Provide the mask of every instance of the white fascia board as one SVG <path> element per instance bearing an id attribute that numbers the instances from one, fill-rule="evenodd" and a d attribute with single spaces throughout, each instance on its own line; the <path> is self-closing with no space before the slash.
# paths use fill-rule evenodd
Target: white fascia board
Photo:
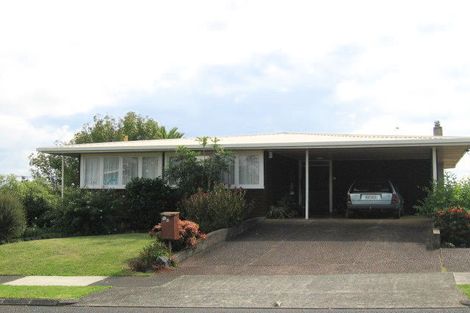
<path id="1" fill-rule="evenodd" d="M 274 143 L 258 143 L 236 144 L 219 144 L 226 149 L 245 150 L 262 149 L 292 149 L 315 148 L 378 148 L 395 147 L 452 146 L 470 146 L 470 138 L 449 138 L 444 140 L 440 139 L 424 140 L 404 140 L 392 141 L 388 140 L 372 141 L 353 141 L 331 142 L 300 142 L 288 143 L 284 142 Z M 133 152 L 137 151 L 141 152 L 148 151 L 174 151 L 180 146 L 172 145 L 131 145 L 127 146 L 123 145 L 107 146 L 82 146 L 76 145 L 74 146 L 63 146 L 38 148 L 37 151 L 40 152 L 55 154 L 71 154 L 90 153 L 113 152 Z M 195 150 L 202 150 L 201 145 L 198 144 L 194 145 L 186 145 L 187 148 Z"/>

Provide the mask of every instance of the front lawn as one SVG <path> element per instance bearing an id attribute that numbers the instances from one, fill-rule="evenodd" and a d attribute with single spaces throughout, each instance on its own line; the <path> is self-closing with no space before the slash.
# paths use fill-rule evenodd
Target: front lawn
<path id="1" fill-rule="evenodd" d="M 12 298 L 35 299 L 43 299 L 66 300 L 77 300 L 85 296 L 111 288 L 108 286 L 90 286 L 78 287 L 56 286 L 16 286 L 0 285 L 0 298 Z"/>
<path id="2" fill-rule="evenodd" d="M 128 275 L 133 273 L 127 268 L 127 260 L 136 257 L 142 249 L 152 240 L 148 234 L 125 234 L 63 238 L 42 240 L 26 241 L 0 245 L 0 275 L 54 275 L 65 276 L 82 275 L 109 276 Z"/>
<path id="3" fill-rule="evenodd" d="M 468 285 L 459 285 L 458 287 L 470 300 L 470 284 L 466 284 Z"/>

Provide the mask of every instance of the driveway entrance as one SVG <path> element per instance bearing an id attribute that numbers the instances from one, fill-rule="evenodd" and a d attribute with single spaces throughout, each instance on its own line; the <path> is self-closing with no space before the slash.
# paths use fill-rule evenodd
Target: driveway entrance
<path id="1" fill-rule="evenodd" d="M 441 272 L 440 250 L 430 251 L 426 249 L 426 241 L 430 231 L 430 221 L 422 218 L 404 218 L 399 220 L 387 219 L 326 219 L 300 220 L 268 220 L 260 224 L 254 229 L 205 253 L 196 255 L 181 263 L 176 272 L 189 275 L 196 274 L 322 274 L 377 273 L 410 273 Z"/>

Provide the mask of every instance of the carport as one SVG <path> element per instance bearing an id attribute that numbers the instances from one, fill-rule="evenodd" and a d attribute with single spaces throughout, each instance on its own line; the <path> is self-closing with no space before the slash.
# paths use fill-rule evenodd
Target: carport
<path id="1" fill-rule="evenodd" d="M 328 215 L 338 215 L 344 212 L 346 204 L 346 193 L 351 184 L 358 179 L 389 179 L 397 186 L 404 199 L 406 213 L 415 213 L 413 208 L 425 195 L 424 188 L 442 177 L 445 169 L 454 168 L 462 156 L 466 153 L 468 146 L 462 145 L 443 144 L 439 142 L 423 142 L 427 139 L 436 137 L 417 137 L 404 142 L 397 142 L 387 139 L 383 141 L 363 142 L 354 146 L 343 146 L 339 144 L 329 147 L 314 147 L 303 149 L 274 149 L 267 152 L 265 158 L 265 189 L 267 196 L 267 202 L 271 205 L 286 197 L 294 199 L 302 209 L 305 218 Z"/>

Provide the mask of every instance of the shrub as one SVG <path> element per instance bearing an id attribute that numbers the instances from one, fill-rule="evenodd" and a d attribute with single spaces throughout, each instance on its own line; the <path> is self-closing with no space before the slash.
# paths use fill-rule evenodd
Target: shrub
<path id="1" fill-rule="evenodd" d="M 248 207 L 245 200 L 245 191 L 238 189 L 229 189 L 221 184 L 217 184 L 211 192 L 204 192 L 201 190 L 185 199 L 181 202 L 180 207 L 183 217 L 192 221 L 198 222 L 204 232 L 210 232 L 217 229 L 231 227 L 241 223 L 248 213 Z"/>
<path id="2" fill-rule="evenodd" d="M 25 211 L 28 226 L 35 227 L 52 227 L 52 219 L 60 201 L 59 195 L 48 182 L 42 179 L 37 179 L 30 181 L 21 181 L 10 175 L 11 176 L 0 176 L 0 192 L 7 192 L 15 194 L 22 203 Z"/>
<path id="3" fill-rule="evenodd" d="M 178 198 L 175 190 L 164 183 L 163 179 L 157 178 L 153 179 L 137 178 L 126 184 L 125 203 L 121 204 L 124 210 L 125 222 L 128 228 L 135 231 L 146 231 L 160 220 L 160 213 L 164 211 L 172 210 L 176 207 L 176 203 Z"/>
<path id="4" fill-rule="evenodd" d="M 461 207 L 466 209 L 470 209 L 470 179 L 457 180 L 455 176 L 447 173 L 444 178 L 434 183 L 429 187 L 425 187 L 423 188 L 426 193 L 426 197 L 421 201 L 415 207 L 420 215 L 433 216 L 435 212 L 444 208 Z"/>
<path id="5" fill-rule="evenodd" d="M 129 267 L 134 271 L 141 272 L 146 272 L 152 270 L 156 271 L 160 269 L 165 265 L 158 261 L 160 257 L 169 258 L 169 251 L 165 244 L 159 240 L 156 240 L 144 247 L 137 258 L 131 259 L 128 263 Z"/>
<path id="6" fill-rule="evenodd" d="M 64 198 L 55 218 L 54 224 L 65 233 L 77 235 L 100 234 L 108 234 L 122 231 L 124 227 L 121 223 L 123 218 L 121 205 L 122 201 L 122 192 L 114 190 L 98 190 L 94 191 L 79 189 L 70 189 L 64 194 Z"/>
<path id="7" fill-rule="evenodd" d="M 196 246 L 199 240 L 206 240 L 206 235 L 199 230 L 199 225 L 191 221 L 187 220 L 179 220 L 179 232 L 180 238 L 178 241 L 172 242 L 172 249 L 175 251 L 179 251 L 188 248 L 192 248 Z M 153 236 L 159 237 L 161 229 L 161 222 L 152 228 L 149 233 L 152 237 Z"/>
<path id="8" fill-rule="evenodd" d="M 434 220 L 436 226 L 440 228 L 441 232 L 441 236 L 442 242 L 451 243 L 456 246 L 470 247 L 470 213 L 464 209 L 460 208 L 450 208 L 448 209 L 440 210 L 435 213 Z"/>
<path id="9" fill-rule="evenodd" d="M 0 193 L 0 241 L 7 241 L 11 239 L 20 237 L 23 233 L 25 229 L 26 225 L 26 220 L 23 207 L 20 201 L 14 194 L 8 193 Z"/>
<path id="10" fill-rule="evenodd" d="M 22 182 L 22 201 L 26 212 L 27 222 L 29 226 L 36 226 L 42 228 L 49 228 L 53 226 L 53 220 L 56 214 L 56 211 L 60 201 L 60 197 L 52 188 L 48 183 L 42 180 L 35 180 L 33 181 L 28 181 Z"/>
<path id="11" fill-rule="evenodd" d="M 299 212 L 298 213 L 299 208 L 298 204 L 295 202 L 293 198 L 289 196 L 286 196 L 276 203 L 276 205 L 270 206 L 270 208 L 267 213 L 267 218 L 278 219 L 288 218 L 292 218 L 298 216 Z"/>
<path id="12" fill-rule="evenodd" d="M 177 185 L 182 195 L 187 196 L 195 193 L 200 189 L 207 191 L 212 190 L 215 186 L 223 181 L 224 175 L 228 173 L 230 168 L 233 167 L 234 158 L 233 154 L 217 145 L 218 138 L 203 137 L 198 139 L 202 147 L 202 151 L 194 151 L 184 147 L 179 147 L 175 155 L 171 157 L 169 165 L 166 171 L 166 178 L 170 184 Z M 213 145 L 208 149 L 207 145 L 210 139 Z"/>

